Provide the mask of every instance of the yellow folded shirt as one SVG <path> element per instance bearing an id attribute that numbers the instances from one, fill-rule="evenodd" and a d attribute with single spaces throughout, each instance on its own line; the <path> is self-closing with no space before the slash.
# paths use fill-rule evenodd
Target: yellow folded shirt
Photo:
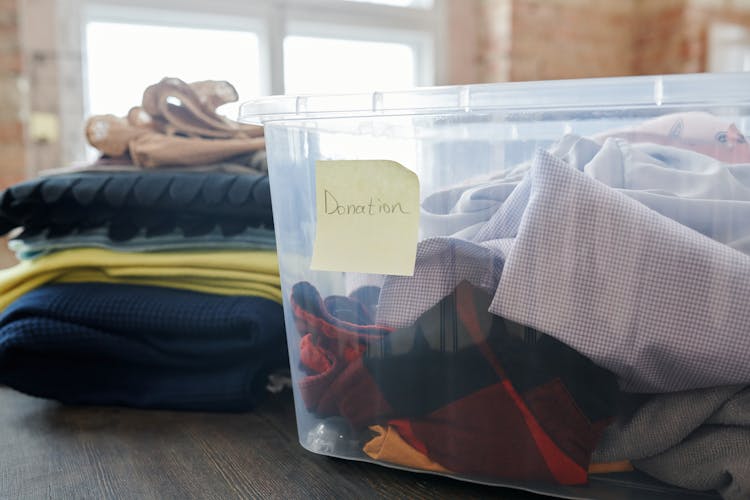
<path id="1" fill-rule="evenodd" d="M 0 311 L 24 294 L 47 283 L 74 282 L 99 282 L 157 286 L 224 295 L 256 296 L 282 302 L 277 256 L 275 251 L 197 251 L 140 253 L 122 252 L 96 248 L 80 248 L 57 252 L 28 261 L 24 261 L 14 267 L 0 271 Z"/>

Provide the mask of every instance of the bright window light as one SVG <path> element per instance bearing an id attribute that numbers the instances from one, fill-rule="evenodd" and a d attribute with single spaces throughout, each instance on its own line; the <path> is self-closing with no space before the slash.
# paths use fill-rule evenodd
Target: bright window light
<path id="1" fill-rule="evenodd" d="M 363 91 L 405 89 L 416 85 L 415 56 L 413 48 L 404 44 L 299 36 L 289 36 L 284 39 L 284 81 L 286 94 L 363 92 Z"/>
<path id="2" fill-rule="evenodd" d="M 365 3 L 370 3 L 386 5 L 400 7 L 413 7 L 429 9 L 433 6 L 433 0 L 348 0 L 351 1 Z"/>
<path id="3" fill-rule="evenodd" d="M 176 77 L 188 82 L 203 80 L 227 80 L 238 90 L 240 102 L 260 95 L 260 56 L 258 35 L 251 32 L 103 22 L 89 22 L 86 27 L 86 41 L 88 84 L 88 113 L 93 114 L 114 114 L 123 117 L 130 108 L 141 103 L 143 92 L 147 86 L 158 82 L 164 77 Z M 219 112 L 235 120 L 240 103 L 232 103 L 220 107 Z"/>

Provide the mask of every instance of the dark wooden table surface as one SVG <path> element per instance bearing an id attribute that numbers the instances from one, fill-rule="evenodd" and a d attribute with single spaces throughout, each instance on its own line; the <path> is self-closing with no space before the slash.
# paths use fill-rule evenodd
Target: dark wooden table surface
<path id="1" fill-rule="evenodd" d="M 478 485 L 430 475 L 405 472 L 371 464 L 333 459 L 308 452 L 298 445 L 291 392 L 269 397 L 255 412 L 240 414 L 218 414 L 135 410 L 105 407 L 69 407 L 19 394 L 0 386 L 0 498 L 17 499 L 177 499 L 276 498 L 282 499 L 311 498 L 468 498 L 537 499 L 547 498 L 517 491 Z"/>

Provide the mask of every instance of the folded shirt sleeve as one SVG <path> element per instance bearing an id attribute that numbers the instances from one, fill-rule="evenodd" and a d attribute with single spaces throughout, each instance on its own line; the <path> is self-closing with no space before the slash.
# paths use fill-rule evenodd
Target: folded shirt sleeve
<path id="1" fill-rule="evenodd" d="M 750 305 L 750 257 L 745 255 L 669 219 L 580 172 L 544 151 L 539 151 L 530 173 L 532 191 L 517 237 L 506 261 L 490 311 L 554 336 L 619 376 L 624 389 L 632 391 L 664 392 L 750 381 Z"/>

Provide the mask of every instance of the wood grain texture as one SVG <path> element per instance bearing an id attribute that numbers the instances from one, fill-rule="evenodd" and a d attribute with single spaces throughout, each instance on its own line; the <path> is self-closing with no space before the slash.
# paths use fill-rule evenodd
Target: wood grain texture
<path id="1" fill-rule="evenodd" d="M 0 499 L 222 499 L 439 498 L 460 498 L 539 499 L 544 497 L 506 489 L 477 485 L 435 476 L 405 472 L 372 464 L 335 459 L 317 455 L 304 450 L 298 443 L 291 392 L 268 398 L 254 413 L 224 414 L 148 411 L 103 407 L 67 407 L 51 402 L 25 396 L 0 386 Z"/>

